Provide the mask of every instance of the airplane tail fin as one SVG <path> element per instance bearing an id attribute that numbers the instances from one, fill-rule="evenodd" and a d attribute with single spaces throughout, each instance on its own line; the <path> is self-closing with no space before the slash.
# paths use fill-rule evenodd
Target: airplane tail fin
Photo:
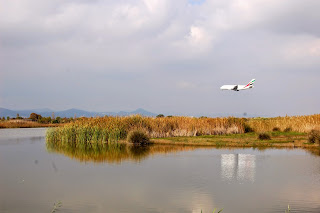
<path id="1" fill-rule="evenodd" d="M 253 86 L 253 85 L 255 81 L 255 79 L 253 79 L 244 87 L 248 87 Z"/>
<path id="2" fill-rule="evenodd" d="M 249 82 L 249 84 L 253 85 L 255 81 L 255 79 L 253 79 Z"/>

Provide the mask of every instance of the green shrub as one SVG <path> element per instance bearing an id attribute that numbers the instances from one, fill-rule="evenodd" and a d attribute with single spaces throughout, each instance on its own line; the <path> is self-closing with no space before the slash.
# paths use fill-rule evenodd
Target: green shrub
<path id="1" fill-rule="evenodd" d="M 159 114 L 155 117 L 160 118 L 165 116 L 163 114 Z"/>
<path id="2" fill-rule="evenodd" d="M 291 132 L 292 130 L 292 128 L 290 127 L 288 127 L 284 129 L 284 132 Z"/>
<path id="3" fill-rule="evenodd" d="M 308 140 L 310 143 L 314 143 L 318 142 L 320 145 L 320 131 L 318 130 L 313 129 L 308 135 Z"/>
<path id="4" fill-rule="evenodd" d="M 150 142 L 150 140 L 148 136 L 144 131 L 140 130 L 134 130 L 130 132 L 129 133 L 127 137 L 127 141 L 131 143 L 138 144 L 146 144 Z"/>
<path id="5" fill-rule="evenodd" d="M 280 130 L 280 128 L 278 127 L 274 127 L 272 130 L 272 131 L 277 132 L 281 131 Z"/>
<path id="6" fill-rule="evenodd" d="M 258 135 L 258 139 L 261 140 L 271 140 L 271 136 L 269 134 L 265 133 L 261 133 Z"/>

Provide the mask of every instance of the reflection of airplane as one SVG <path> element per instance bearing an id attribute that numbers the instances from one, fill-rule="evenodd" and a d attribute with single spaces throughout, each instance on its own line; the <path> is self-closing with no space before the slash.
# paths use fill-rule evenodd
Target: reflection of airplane
<path id="1" fill-rule="evenodd" d="M 254 87 L 253 85 L 255 81 L 255 79 L 253 79 L 246 85 L 224 85 L 219 88 L 222 90 L 232 90 L 236 91 L 249 89 Z"/>
<path id="2" fill-rule="evenodd" d="M 249 181 L 254 182 L 255 180 L 255 174 L 256 162 L 255 164 L 256 159 L 255 155 L 247 154 L 222 154 L 221 157 L 221 176 L 223 180 L 231 181 L 236 179 L 238 181 Z"/>

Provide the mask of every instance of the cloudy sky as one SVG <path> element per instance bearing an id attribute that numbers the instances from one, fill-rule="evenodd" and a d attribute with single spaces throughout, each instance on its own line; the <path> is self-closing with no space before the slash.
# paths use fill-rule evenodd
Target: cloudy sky
<path id="1" fill-rule="evenodd" d="M 15 109 L 51 108 L 55 110 L 74 108 L 95 111 L 109 111 L 132 110 L 143 108 L 156 113 L 191 115 L 204 115 L 244 113 L 269 116 L 311 114 L 320 113 L 320 22 L 320 0 L 137 0 L 0 0 L 0 107 Z M 256 79 L 255 88 L 249 91 L 220 91 L 219 87 L 224 84 L 247 84 L 252 78 Z"/>

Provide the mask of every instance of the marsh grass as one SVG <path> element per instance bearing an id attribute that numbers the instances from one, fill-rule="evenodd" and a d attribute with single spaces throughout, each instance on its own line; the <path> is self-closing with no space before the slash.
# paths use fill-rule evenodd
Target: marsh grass
<path id="1" fill-rule="evenodd" d="M 290 205 L 288 205 L 288 209 L 284 211 L 286 212 L 284 213 L 290 213 L 291 211 Z"/>
<path id="2" fill-rule="evenodd" d="M 261 140 L 271 140 L 271 136 L 267 133 L 259 133 L 258 135 L 258 139 Z"/>
<path id="3" fill-rule="evenodd" d="M 127 141 L 131 143 L 138 144 L 146 144 L 150 143 L 150 139 L 147 134 L 143 131 L 139 130 L 133 130 L 129 132 L 127 137 Z"/>
<path id="4" fill-rule="evenodd" d="M 32 121 L 20 120 L 12 120 L 8 121 L 0 121 L 0 128 L 29 128 L 46 127 L 55 127 L 60 126 L 62 125 L 56 124 L 44 124 Z"/>
<path id="5" fill-rule="evenodd" d="M 279 127 L 275 127 L 271 130 L 274 132 L 280 132 L 281 131 Z"/>
<path id="6" fill-rule="evenodd" d="M 291 132 L 292 130 L 292 128 L 290 127 L 288 127 L 284 129 L 284 132 Z"/>
<path id="7" fill-rule="evenodd" d="M 244 126 L 244 132 L 247 133 L 254 132 L 254 130 L 249 124 L 245 123 Z"/>
<path id="8" fill-rule="evenodd" d="M 320 130 L 317 130 L 313 129 L 313 131 L 312 129 L 308 135 L 308 141 L 313 144 L 317 142 L 319 145 L 320 143 Z"/>
<path id="9" fill-rule="evenodd" d="M 293 141 L 301 140 L 301 143 L 307 142 L 306 134 L 312 130 L 310 129 L 320 128 L 320 115 L 267 118 L 236 118 L 232 117 L 224 118 L 210 118 L 172 117 L 159 117 L 157 118 L 137 116 L 117 117 L 112 117 L 80 118 L 73 122 L 57 128 L 52 128 L 47 131 L 47 140 L 57 143 L 82 145 L 90 143 L 96 143 L 100 144 L 107 143 L 111 143 L 128 140 L 128 133 L 134 130 L 138 130 L 144 132 L 150 138 L 174 138 L 170 141 L 174 141 L 176 137 L 180 137 L 182 143 L 189 137 L 193 140 L 206 144 L 212 143 L 204 140 L 207 136 L 209 141 L 213 140 L 215 136 L 222 142 L 228 140 L 235 144 L 235 139 L 239 144 L 246 138 L 251 137 L 248 144 L 251 144 L 255 140 L 261 144 L 266 143 L 257 139 L 257 132 L 267 132 L 274 137 L 279 137 L 274 141 L 284 140 L 283 137 L 288 141 Z M 271 130 L 285 129 L 291 127 L 285 131 L 273 131 Z M 299 134 L 304 135 L 303 139 L 298 138 Z M 194 139 L 199 137 L 199 141 Z"/>
<path id="10" fill-rule="evenodd" d="M 65 126 L 47 130 L 47 140 L 62 143 L 74 143 L 78 144 L 116 142 L 120 140 L 126 140 L 127 136 L 130 131 L 137 130 L 143 131 L 151 138 L 156 138 L 184 136 L 211 135 L 238 134 L 244 132 L 244 127 L 245 119 L 232 117 L 226 118 L 201 118 L 179 117 L 160 117 L 156 118 L 148 117 L 136 116 L 123 117 L 82 118 L 72 123 L 66 124 Z"/>
<path id="11" fill-rule="evenodd" d="M 256 118 L 248 119 L 248 120 L 247 124 L 251 127 L 257 132 L 271 132 L 274 127 L 279 128 L 284 130 L 287 128 L 292 128 L 290 129 L 286 129 L 288 130 L 296 132 L 302 132 L 307 133 L 311 131 L 313 129 L 320 128 L 320 114 L 314 114 L 316 115 L 300 116 L 287 116 L 283 117 L 265 118 Z"/>

